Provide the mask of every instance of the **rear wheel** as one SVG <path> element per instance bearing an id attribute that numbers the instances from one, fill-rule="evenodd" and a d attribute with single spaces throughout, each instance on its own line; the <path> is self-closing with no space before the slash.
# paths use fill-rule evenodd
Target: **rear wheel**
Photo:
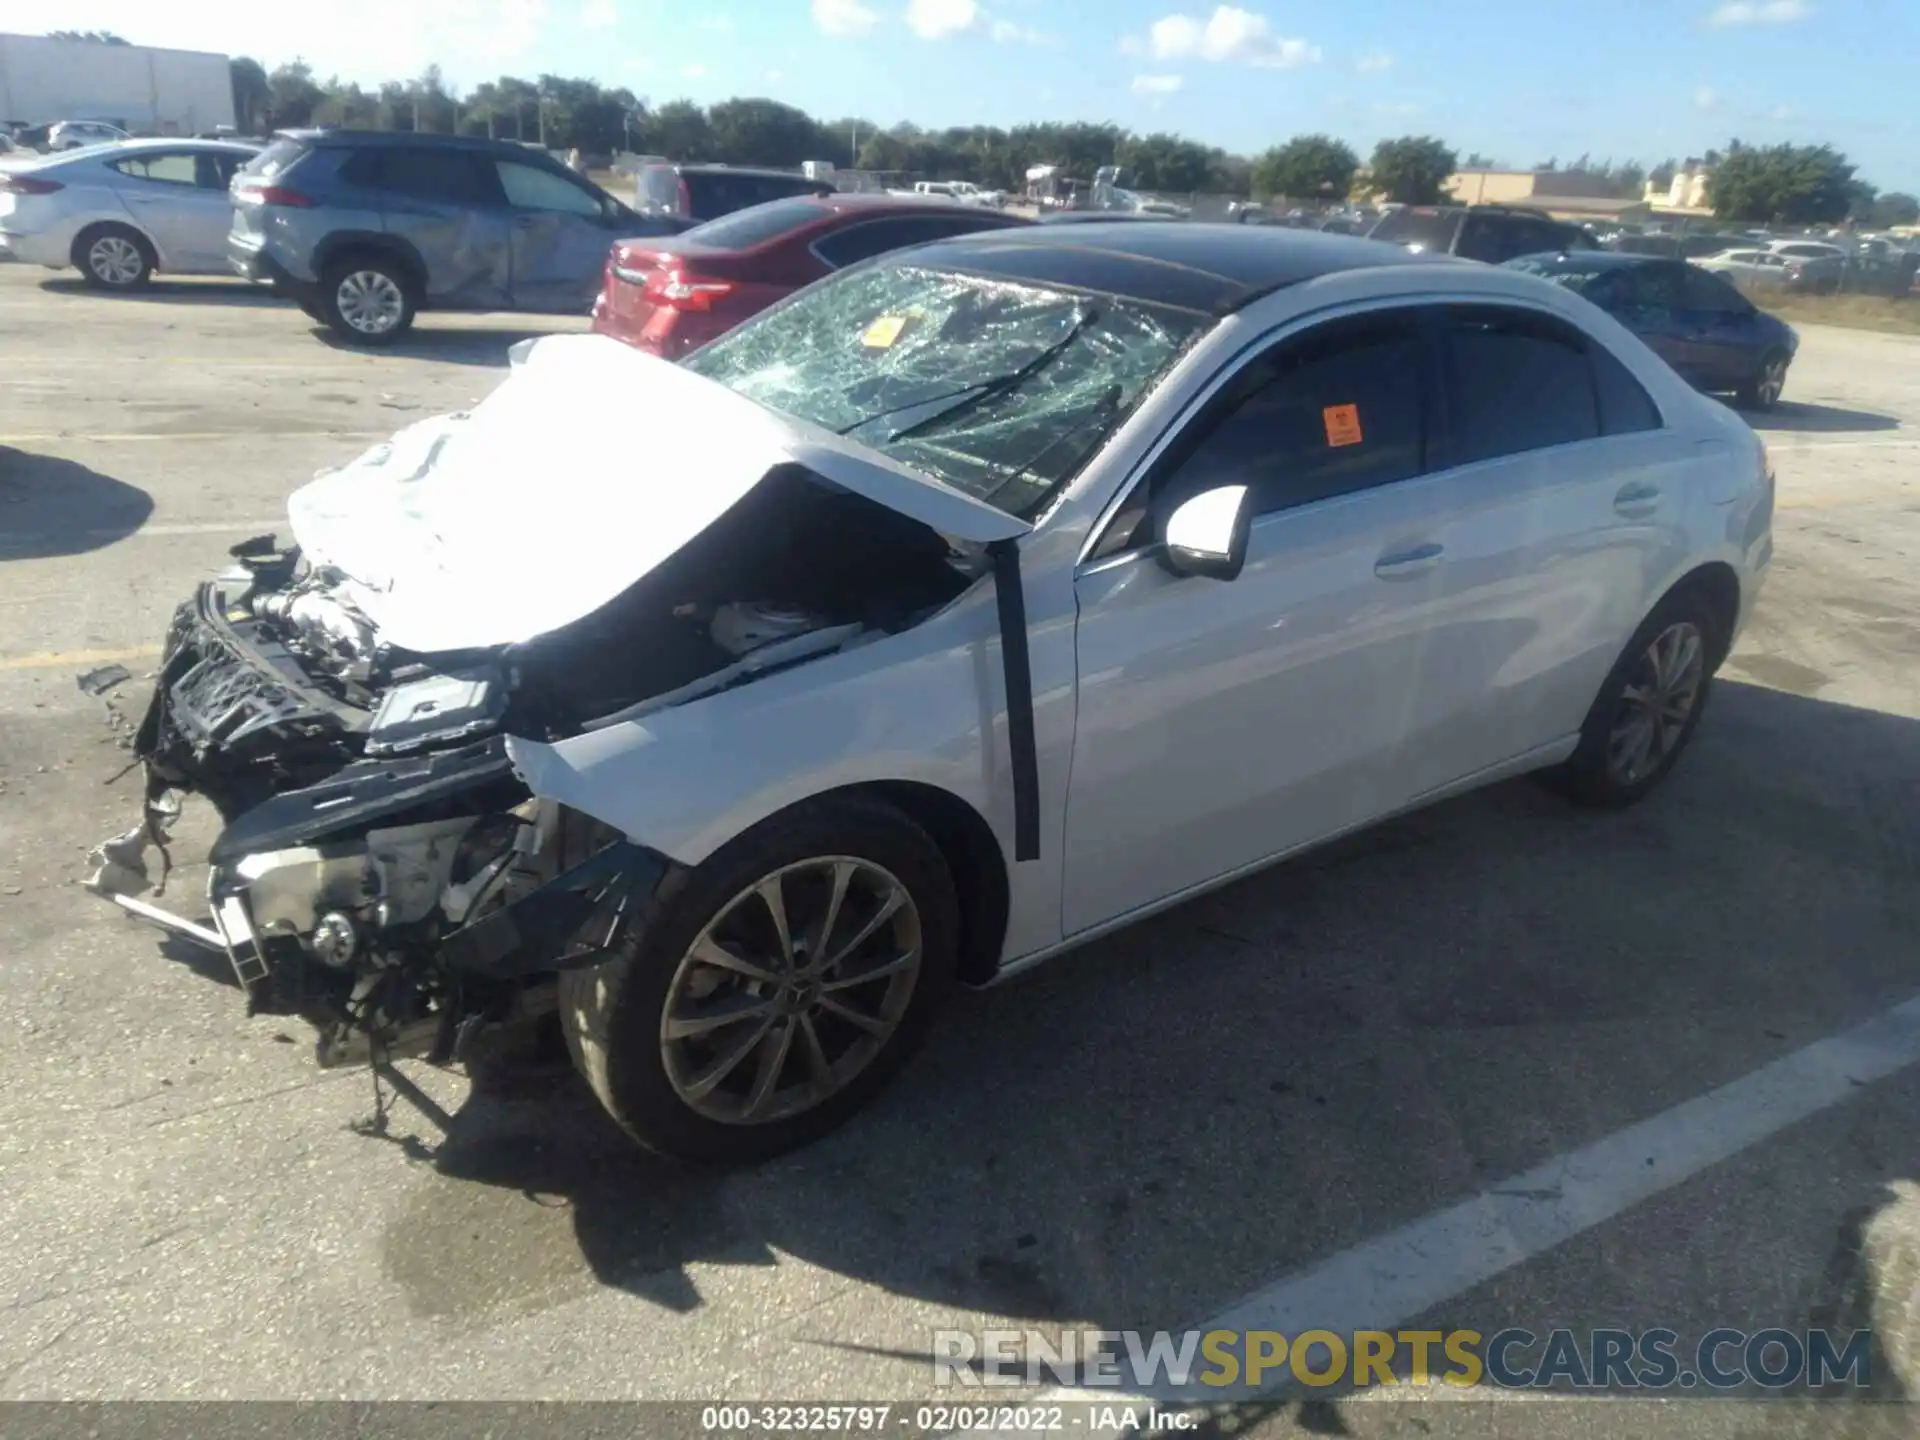
<path id="1" fill-rule="evenodd" d="M 957 909 L 951 878 L 936 844 L 917 824 L 887 804 L 845 796 L 809 804 L 749 831 L 695 870 L 674 875 L 607 963 L 561 977 L 560 1016 L 577 1066 L 609 1113 L 642 1145 L 676 1157 L 713 1163 L 760 1159 L 807 1142 L 840 1124 L 866 1102 L 917 1047 L 949 986 L 954 968 Z"/>
<path id="2" fill-rule="evenodd" d="M 1575 754 L 1547 779 L 1571 799 L 1601 808 L 1633 804 L 1652 790 L 1670 771 L 1698 726 L 1722 644 L 1717 617 L 1704 595 L 1694 590 L 1683 590 L 1665 600 L 1643 624 L 1608 677 L 1585 722 Z"/>
<path id="3" fill-rule="evenodd" d="M 417 308 L 412 280 L 401 265 L 386 256 L 356 255 L 330 265 L 322 278 L 318 299 L 321 317 L 334 332 L 354 345 L 382 345 L 390 343 L 411 328 Z"/>
<path id="4" fill-rule="evenodd" d="M 1738 390 L 1737 399 L 1743 408 L 1761 411 L 1772 410 L 1778 403 L 1785 383 L 1790 359 L 1783 351 L 1773 351 L 1764 356 L 1754 376 Z"/>
<path id="5" fill-rule="evenodd" d="M 100 289 L 123 292 L 139 289 L 148 283 L 157 260 L 144 236 L 126 225 L 103 224 L 91 227 L 78 237 L 74 246 L 74 261 L 88 284 Z"/>

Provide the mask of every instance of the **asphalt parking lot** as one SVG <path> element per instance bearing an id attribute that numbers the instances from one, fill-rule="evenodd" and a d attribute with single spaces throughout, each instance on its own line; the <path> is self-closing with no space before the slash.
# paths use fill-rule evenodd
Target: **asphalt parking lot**
<path id="1" fill-rule="evenodd" d="M 432 316 L 393 354 L 335 349 L 294 309 L 225 282 L 178 282 L 127 300 L 0 266 L 0 1246 L 0 1398 L 926 1399 L 932 1332 L 1000 1325 L 1172 1329 L 1228 1314 L 1290 1317 L 1386 1235 L 1651 1124 L 1646 1177 L 1577 1215 L 1563 1204 L 1591 1175 L 1521 1187 L 1531 1228 L 1494 1268 L 1457 1237 L 1369 1289 L 1360 1322 L 1448 1329 L 1873 1325 L 1878 1399 L 1918 1386 L 1901 1239 L 1920 1207 L 1920 1073 L 1880 1029 L 1829 1057 L 1880 1057 L 1814 1103 L 1736 1087 L 1705 1143 L 1662 1117 L 1914 999 L 1920 978 L 1920 339 L 1809 330 L 1780 412 L 1763 421 L 1781 476 L 1775 566 L 1755 622 L 1726 668 L 1699 740 L 1668 787 L 1630 813 L 1576 813 L 1525 782 L 1456 801 L 1232 887 L 953 1007 L 928 1050 L 875 1110 L 820 1146 L 743 1174 L 685 1173 L 633 1153 L 566 1073 L 535 1068 L 474 1091 L 461 1078 L 416 1073 L 457 1115 L 446 1136 L 399 1109 L 385 1137 L 363 1133 L 373 1098 L 365 1072 L 318 1073 L 295 1021 L 244 1018 L 232 984 L 78 890 L 87 846 L 135 819 L 138 797 L 112 713 L 136 716 L 170 608 L 241 539 L 282 523 L 286 492 L 411 420 L 467 405 L 498 380 L 519 319 Z M 1660 1418 L 1677 1434 L 1840 1433 L 1832 1408 L 1691 1405 Z M 1289 1409 L 1259 1433 L 1395 1434 L 1407 1414 L 1357 1397 Z M 1555 1407 L 1554 1433 L 1633 1433 L 1608 1406 Z M 76 675 L 112 663 L 134 677 L 102 698 L 81 692 Z M 1451 1425 L 1436 1403 L 1417 1422 L 1428 1433 L 1487 1433 L 1485 1413 Z M 1845 1423 L 1908 1433 L 1883 1407 L 1851 1406 Z M 608 454 L 647 450 L 608 416 Z"/>

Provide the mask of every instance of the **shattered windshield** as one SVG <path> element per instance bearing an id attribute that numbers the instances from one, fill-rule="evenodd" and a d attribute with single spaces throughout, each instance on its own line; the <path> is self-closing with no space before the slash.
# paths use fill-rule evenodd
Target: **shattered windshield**
<path id="1" fill-rule="evenodd" d="M 1108 297 L 898 264 L 863 267 L 817 286 L 686 358 L 685 366 L 766 406 L 852 438 L 1014 514 L 1027 515 L 1085 462 L 1208 322 L 1206 317 Z"/>

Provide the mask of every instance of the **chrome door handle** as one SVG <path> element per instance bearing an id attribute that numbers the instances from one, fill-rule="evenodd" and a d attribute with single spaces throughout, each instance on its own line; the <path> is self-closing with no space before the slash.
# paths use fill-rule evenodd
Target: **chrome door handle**
<path id="1" fill-rule="evenodd" d="M 1397 579 L 1408 578 L 1425 572 L 1437 566 L 1444 552 L 1444 547 L 1436 543 L 1430 543 L 1405 551 L 1383 555 L 1376 562 L 1373 573 L 1381 579 Z"/>
<path id="2" fill-rule="evenodd" d="M 1652 513 L 1657 509 L 1661 493 L 1659 487 L 1649 484 L 1636 482 L 1628 484 L 1616 493 L 1613 504 L 1616 512 L 1627 517 L 1641 517 Z"/>

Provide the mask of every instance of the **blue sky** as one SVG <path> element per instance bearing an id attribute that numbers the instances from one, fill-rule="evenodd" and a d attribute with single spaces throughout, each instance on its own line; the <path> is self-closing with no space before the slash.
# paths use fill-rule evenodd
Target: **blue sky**
<path id="1" fill-rule="evenodd" d="M 1920 191 L 1920 126 L 1912 88 L 1920 78 L 1920 4 L 1912 0 L 1627 0 L 1572 6 L 1545 0 L 1346 0 L 1342 5 L 1178 0 L 331 0 L 319 5 L 270 0 L 62 0 L 61 25 L 111 28 L 138 42 L 251 53 L 271 65 L 301 53 L 321 72 L 374 81 L 435 63 L 462 85 L 503 72 L 588 74 L 656 100 L 766 94 L 826 117 L 852 113 L 930 125 L 1086 119 L 1178 132 L 1247 153 L 1305 131 L 1328 130 L 1365 151 L 1384 134 L 1429 133 L 1520 167 L 1552 157 L 1682 158 L 1738 136 L 1750 142 L 1833 142 L 1880 188 Z"/>

